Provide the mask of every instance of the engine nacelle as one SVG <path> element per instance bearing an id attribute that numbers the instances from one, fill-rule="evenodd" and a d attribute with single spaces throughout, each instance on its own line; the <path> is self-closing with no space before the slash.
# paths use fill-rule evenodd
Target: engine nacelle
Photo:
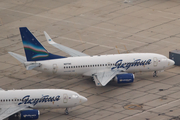
<path id="1" fill-rule="evenodd" d="M 126 73 L 128 74 L 120 74 L 118 75 L 114 78 L 115 82 L 119 84 L 120 83 L 132 83 L 133 82 L 135 77 L 134 78 L 134 74 L 130 73 Z"/>
<path id="2" fill-rule="evenodd" d="M 40 114 L 39 110 L 34 110 L 36 109 L 32 110 L 25 110 L 20 112 L 20 120 L 25 120 L 38 119 Z"/>

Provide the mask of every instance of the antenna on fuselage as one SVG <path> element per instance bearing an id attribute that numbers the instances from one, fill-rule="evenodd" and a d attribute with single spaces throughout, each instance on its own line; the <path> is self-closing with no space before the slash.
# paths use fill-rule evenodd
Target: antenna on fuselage
<path id="1" fill-rule="evenodd" d="M 119 50 L 116 45 L 116 48 L 119 54 L 120 54 Z"/>
<path id="2" fill-rule="evenodd" d="M 127 52 L 128 54 L 129 52 L 124 44 L 124 47 Z"/>

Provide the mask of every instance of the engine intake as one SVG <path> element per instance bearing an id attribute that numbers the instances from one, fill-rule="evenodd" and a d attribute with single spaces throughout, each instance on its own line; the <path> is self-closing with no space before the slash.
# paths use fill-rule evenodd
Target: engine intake
<path id="1" fill-rule="evenodd" d="M 125 73 L 127 74 L 121 74 L 117 75 L 114 79 L 116 83 L 120 84 L 121 83 L 132 83 L 133 82 L 135 77 L 134 78 L 134 74 L 130 73 Z"/>
<path id="2" fill-rule="evenodd" d="M 40 114 L 39 110 L 34 110 L 36 109 L 32 110 L 28 110 L 22 111 L 20 113 L 20 120 L 25 120 L 38 119 Z"/>

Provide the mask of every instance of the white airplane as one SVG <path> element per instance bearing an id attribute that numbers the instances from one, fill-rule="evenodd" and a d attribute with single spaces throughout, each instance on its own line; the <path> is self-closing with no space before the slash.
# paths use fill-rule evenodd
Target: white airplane
<path id="1" fill-rule="evenodd" d="M 61 89 L 38 89 L 18 90 L 7 90 L 9 91 L 3 90 L 1 88 L 0 93 L 0 120 L 5 119 L 12 115 L 19 114 L 16 116 L 19 116 L 21 120 L 30 119 L 38 119 L 40 112 L 36 109 L 40 109 L 59 108 L 66 108 L 65 113 L 66 114 L 68 114 L 68 108 L 71 108 L 81 104 L 87 101 L 87 98 L 84 97 L 73 91 Z"/>
<path id="2" fill-rule="evenodd" d="M 39 42 L 26 27 L 21 27 L 20 30 L 26 56 L 26 59 L 25 57 L 15 53 L 9 52 L 11 55 L 24 64 L 27 70 L 31 70 L 33 69 L 39 71 L 56 74 L 62 74 L 66 75 L 73 74 L 80 74 L 84 76 L 92 76 L 97 86 L 105 86 L 109 81 L 114 80 L 118 83 L 129 83 L 133 82 L 135 77 L 133 73 L 137 72 L 154 71 L 153 77 L 157 76 L 157 71 L 161 71 L 173 65 L 174 65 L 174 61 L 169 59 L 163 55 L 152 53 L 132 53 L 124 54 L 106 55 L 102 55 L 90 56 L 86 54 L 56 43 L 52 40 L 46 32 L 44 32 L 48 43 L 61 50 L 72 56 L 73 57 L 65 57 L 49 53 Z"/>

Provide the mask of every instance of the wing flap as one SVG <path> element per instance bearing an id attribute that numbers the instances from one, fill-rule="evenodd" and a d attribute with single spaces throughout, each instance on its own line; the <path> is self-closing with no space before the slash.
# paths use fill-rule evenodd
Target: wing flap
<path id="1" fill-rule="evenodd" d="M 104 86 L 110 81 L 117 75 L 117 71 L 107 70 L 109 71 L 104 71 L 96 73 L 93 77 L 95 81 L 97 87 L 98 86 Z"/>
<path id="2" fill-rule="evenodd" d="M 83 56 L 90 56 L 86 54 L 78 51 L 70 48 L 57 43 L 52 40 L 48 34 L 44 31 L 45 36 L 48 42 L 48 43 L 57 48 L 61 50 L 62 51 L 63 51 L 68 54 L 74 57 Z"/>
<path id="3" fill-rule="evenodd" d="M 29 106 L 23 106 L 9 105 L 2 105 L 0 108 L 0 120 L 4 119 L 18 112 L 27 108 Z"/>

